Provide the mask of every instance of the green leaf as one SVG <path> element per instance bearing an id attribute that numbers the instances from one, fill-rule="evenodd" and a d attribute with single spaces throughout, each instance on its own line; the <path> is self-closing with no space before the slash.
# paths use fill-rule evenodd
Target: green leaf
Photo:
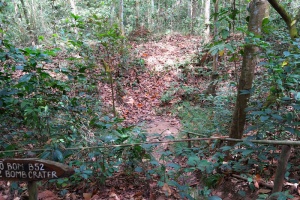
<path id="1" fill-rule="evenodd" d="M 141 167 L 137 167 L 134 169 L 136 170 L 134 171 L 139 173 L 143 172 L 143 168 Z"/>
<path id="2" fill-rule="evenodd" d="M 240 196 L 245 197 L 246 197 L 246 192 L 242 190 L 239 190 L 238 193 Z"/>
<path id="3" fill-rule="evenodd" d="M 230 146 L 224 146 L 220 148 L 223 152 L 226 151 L 230 150 L 231 149 L 233 148 Z"/>
<path id="4" fill-rule="evenodd" d="M 229 38 L 228 37 L 230 34 L 228 30 L 224 29 L 221 30 L 221 35 L 223 39 Z"/>
<path id="5" fill-rule="evenodd" d="M 170 167 L 175 168 L 173 169 L 178 170 L 182 167 L 181 166 L 175 163 L 168 163 L 167 166 Z"/>
<path id="6" fill-rule="evenodd" d="M 32 75 L 32 73 L 28 73 L 30 74 L 26 74 L 22 76 L 19 80 L 19 83 L 26 82 L 27 82 L 31 79 Z"/>
<path id="7" fill-rule="evenodd" d="M 200 160 L 198 163 L 197 168 L 201 170 L 202 171 L 207 170 L 205 169 L 211 166 L 211 163 L 209 161 L 205 160 Z"/>
<path id="8" fill-rule="evenodd" d="M 243 156 L 246 156 L 252 153 L 254 151 L 252 150 L 244 150 L 241 152 Z"/>
<path id="9" fill-rule="evenodd" d="M 200 163 L 200 158 L 196 156 L 192 156 L 188 158 L 187 164 L 190 166 L 196 166 L 199 161 Z"/>
<path id="10" fill-rule="evenodd" d="M 42 159 L 47 159 L 50 155 L 50 151 L 46 151 L 39 157 Z"/>
<path id="11" fill-rule="evenodd" d="M 245 95 L 246 94 L 250 94 L 252 92 L 249 90 L 240 90 L 240 94 Z"/>
<path id="12" fill-rule="evenodd" d="M 59 150 L 55 150 L 53 153 L 53 160 L 56 161 L 63 162 L 64 157 L 63 156 L 62 152 Z"/>
<path id="13" fill-rule="evenodd" d="M 220 197 L 216 196 L 212 196 L 208 197 L 208 200 L 222 200 Z"/>
<path id="14" fill-rule="evenodd" d="M 295 129 L 290 127 L 285 127 L 285 131 L 287 131 L 291 133 L 292 134 L 296 133 L 295 132 Z"/>
<path id="15" fill-rule="evenodd" d="M 284 51 L 283 53 L 285 57 L 286 57 L 290 56 L 290 52 L 288 51 Z"/>
<path id="16" fill-rule="evenodd" d="M 155 166 L 159 166 L 159 164 L 156 160 L 152 160 L 151 162 L 150 160 L 150 164 L 154 165 Z"/>
<path id="17" fill-rule="evenodd" d="M 271 115 L 273 119 L 275 119 L 279 121 L 282 121 L 283 119 L 284 118 L 277 114 L 273 114 Z"/>
<path id="18" fill-rule="evenodd" d="M 263 122 L 269 119 L 269 116 L 261 116 L 260 118 L 261 122 Z"/>

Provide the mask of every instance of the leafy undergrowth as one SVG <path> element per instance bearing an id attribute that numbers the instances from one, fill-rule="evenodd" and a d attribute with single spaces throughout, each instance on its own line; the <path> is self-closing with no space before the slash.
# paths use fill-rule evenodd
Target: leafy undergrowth
<path id="1" fill-rule="evenodd" d="M 98 66 L 90 65 L 86 66 L 76 60 L 83 57 L 83 51 L 78 55 L 74 55 L 60 54 L 53 58 L 53 62 L 45 64 L 45 70 L 61 81 L 47 82 L 49 88 L 55 86 L 55 90 L 41 91 L 37 85 L 37 92 L 29 95 L 48 93 L 48 99 L 37 98 L 32 102 L 23 103 L 21 107 L 26 111 L 25 122 L 32 125 L 35 121 L 30 118 L 46 120 L 43 128 L 49 128 L 50 131 L 35 137 L 35 141 L 26 141 L 32 134 L 25 126 L 22 132 L 26 138 L 16 136 L 15 131 L 4 129 L 5 140 L 9 142 L 5 150 L 18 149 L 20 145 L 31 151 L 38 147 L 39 141 L 44 141 L 52 153 L 52 158 L 62 162 L 64 157 L 76 170 L 76 175 L 68 179 L 40 183 L 39 199 L 109 199 L 113 200 L 124 199 L 216 199 L 220 197 L 225 200 L 234 199 L 263 199 L 272 191 L 267 185 L 273 181 L 278 157 L 280 150 L 270 146 L 262 146 L 247 142 L 238 144 L 239 148 L 231 148 L 213 141 L 206 142 L 202 141 L 155 144 L 164 140 L 188 138 L 187 133 L 197 134 L 202 137 L 227 135 L 232 112 L 235 90 L 232 84 L 235 80 L 237 72 L 233 64 L 229 64 L 229 58 L 224 55 L 220 63 L 220 80 L 218 96 L 205 96 L 205 90 L 209 82 L 211 59 L 199 64 L 200 37 L 172 34 L 156 40 L 139 43 L 132 42 L 129 53 L 134 59 L 127 65 L 116 67 L 113 60 L 118 58 L 103 58 L 95 61 Z M 2 199 L 17 199 L 21 196 L 26 196 L 26 183 L 1 182 Z M 299 192 L 294 180 L 299 180 L 298 156 L 296 149 L 291 156 L 290 176 L 285 188 L 298 199 Z M 63 127 L 48 126 L 50 115 L 39 117 L 33 115 L 37 106 L 45 112 L 47 102 L 59 98 L 53 107 L 59 111 L 59 115 L 52 118 Z M 33 90 L 30 84 L 23 86 L 33 80 L 25 73 L 20 72 L 12 74 L 22 80 L 16 86 L 29 88 L 26 92 Z M 67 147 L 95 145 L 95 150 L 85 151 L 66 151 Z M 96 149 L 97 145 L 119 145 L 131 143 L 145 143 L 126 147 L 108 147 L 104 149 Z M 113 101 L 109 73 L 114 72 L 115 103 Z M 51 158 L 49 154 L 44 152 L 33 156 Z M 63 84 L 65 80 L 70 80 L 72 88 Z M 23 120 L 15 112 L 15 119 Z M 34 130 L 45 130 L 35 126 Z M 229 154 L 234 155 L 232 159 L 228 159 Z M 113 114 L 113 105 L 117 110 Z M 46 74 L 40 74 L 50 79 Z M 64 126 L 70 127 L 65 131 Z M 111 61 L 104 64 L 105 60 Z"/>

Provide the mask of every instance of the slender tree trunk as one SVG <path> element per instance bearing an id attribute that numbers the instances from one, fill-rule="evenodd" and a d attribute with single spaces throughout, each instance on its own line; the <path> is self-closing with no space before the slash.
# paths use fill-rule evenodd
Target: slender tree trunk
<path id="1" fill-rule="evenodd" d="M 71 12 L 75 15 L 77 15 L 77 11 L 76 4 L 75 0 L 69 0 L 69 1 L 71 8 Z M 73 28 L 76 38 L 78 39 L 79 35 L 78 37 L 78 30 L 76 26 Z M 76 20 L 75 23 L 77 23 Z"/>
<path id="2" fill-rule="evenodd" d="M 30 28 L 30 23 L 28 13 L 24 0 L 20 0 L 20 2 L 21 2 L 24 15 L 24 16 L 27 26 L 28 31 Z"/>
<path id="3" fill-rule="evenodd" d="M 33 1 L 35 0 L 31 0 L 31 5 L 30 3 L 31 11 L 31 27 L 33 38 L 32 44 L 33 46 L 37 45 L 39 41 L 38 40 L 37 30 L 37 26 L 36 22 L 37 24 L 36 15 L 37 11 L 35 5 L 37 4 Z M 41 16 L 41 20 L 43 20 L 42 18 Z"/>
<path id="4" fill-rule="evenodd" d="M 212 73 L 210 79 L 210 84 L 209 84 L 207 89 L 205 93 L 208 94 L 212 94 L 210 95 L 216 96 L 217 79 L 219 78 L 218 69 L 217 64 L 218 66 L 218 54 L 215 54 L 213 57 L 213 62 Z M 214 19 L 214 37 L 216 37 L 218 33 L 217 25 L 218 19 L 216 13 L 218 13 L 218 8 L 219 0 L 215 0 L 214 7 L 214 14 L 215 12 Z"/>
<path id="5" fill-rule="evenodd" d="M 69 0 L 71 7 L 71 9 L 72 13 L 76 15 L 77 13 L 76 3 L 75 0 Z"/>
<path id="6" fill-rule="evenodd" d="M 112 1 L 110 9 L 110 25 L 112 26 L 114 24 L 115 18 L 115 1 Z"/>
<path id="7" fill-rule="evenodd" d="M 150 0 L 151 2 L 151 9 L 150 22 L 150 26 L 149 26 L 152 31 L 154 27 L 154 20 L 155 8 L 155 4 L 154 0 Z"/>
<path id="8" fill-rule="evenodd" d="M 205 33 L 205 43 L 208 43 L 210 40 L 210 0 L 205 0 L 204 18 L 205 26 L 204 35 Z"/>
<path id="9" fill-rule="evenodd" d="M 190 31 L 192 35 L 194 32 L 194 20 L 193 22 L 194 18 L 194 0 L 190 0 L 190 21 L 191 19 L 190 24 Z"/>
<path id="10" fill-rule="evenodd" d="M 125 35 L 124 20 L 124 4 L 123 0 L 120 0 L 119 3 L 119 19 L 120 27 L 121 35 L 125 36 L 123 35 Z"/>
<path id="11" fill-rule="evenodd" d="M 52 18 L 52 23 L 53 27 L 52 25 L 52 30 L 53 34 L 57 34 L 57 29 L 56 20 Z M 53 14 L 55 11 L 55 3 L 53 0 L 51 3 L 52 9 Z M 52 37 L 52 40 L 55 47 L 57 44 L 56 37 Z"/>
<path id="12" fill-rule="evenodd" d="M 246 113 L 245 108 L 246 110 L 252 88 L 252 84 L 254 77 L 254 73 L 255 67 L 257 63 L 257 57 L 258 47 L 250 43 L 245 45 L 242 65 L 241 74 L 238 85 L 238 92 L 237 96 L 235 109 L 233 115 L 230 131 L 230 138 L 241 139 L 243 134 L 244 128 L 246 121 Z M 250 4 L 250 17 L 248 27 L 248 31 L 253 33 L 257 35 L 261 34 L 262 21 L 265 15 L 267 4 L 267 0 L 253 0 Z M 232 145 L 233 143 L 229 143 Z"/>
<path id="13" fill-rule="evenodd" d="M 136 15 L 136 28 L 138 29 L 140 26 L 140 4 L 139 0 L 137 0 L 135 1 Z"/>
<path id="14" fill-rule="evenodd" d="M 236 22 L 236 18 L 235 16 L 232 20 L 232 31 L 234 35 L 235 29 L 235 22 L 236 24 L 235 20 Z M 232 12 L 235 12 L 236 6 L 236 1 L 234 0 L 232 2 Z"/>
<path id="15" fill-rule="evenodd" d="M 283 184 L 283 180 L 284 180 L 287 167 L 288 162 L 291 152 L 291 146 L 287 145 L 284 145 L 282 148 L 280 157 L 278 161 L 275 177 L 273 191 L 272 189 L 272 193 L 281 192 L 282 190 Z M 277 198 L 277 196 L 275 196 L 271 197 L 272 200 L 276 200 Z"/>

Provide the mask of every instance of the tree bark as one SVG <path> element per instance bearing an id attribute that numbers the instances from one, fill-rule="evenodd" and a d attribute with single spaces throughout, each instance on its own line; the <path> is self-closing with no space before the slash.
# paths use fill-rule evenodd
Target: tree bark
<path id="1" fill-rule="evenodd" d="M 124 10 L 123 12 L 124 8 L 124 4 L 123 0 L 120 0 L 119 5 L 119 19 L 120 27 L 121 35 L 123 36 L 125 35 L 124 22 Z"/>
<path id="2" fill-rule="evenodd" d="M 31 31 L 33 39 L 32 44 L 33 46 L 38 45 L 39 40 L 38 42 L 37 26 L 36 21 L 37 23 L 36 17 L 36 13 L 37 13 L 35 5 L 37 4 L 32 0 L 31 1 L 30 7 L 31 9 Z"/>
<path id="3" fill-rule="evenodd" d="M 25 20 L 27 25 L 27 29 L 30 30 L 30 23 L 28 13 L 24 0 L 20 0 L 20 2 L 21 2 L 24 15 Z"/>
<path id="4" fill-rule="evenodd" d="M 76 15 L 77 14 L 77 10 L 75 0 L 69 0 L 70 2 L 72 13 Z"/>
<path id="5" fill-rule="evenodd" d="M 287 12 L 281 4 L 279 4 L 277 0 L 268 0 L 268 1 L 274 9 L 275 9 L 285 22 L 288 28 L 291 39 L 297 38 L 299 36 L 298 33 L 296 25 L 300 18 L 300 9 L 298 12 L 297 16 L 294 18 Z"/>
<path id="6" fill-rule="evenodd" d="M 112 1 L 110 9 L 110 25 L 112 26 L 114 24 L 115 16 L 115 1 Z"/>
<path id="7" fill-rule="evenodd" d="M 258 47 L 252 44 L 246 44 L 244 50 L 243 61 L 242 65 L 241 74 L 238 85 L 238 92 L 236 100 L 236 104 L 231 125 L 230 132 L 230 138 L 235 138 L 239 139 L 242 138 L 243 133 L 246 120 L 246 113 L 245 108 L 246 110 L 248 104 L 253 82 L 254 77 L 254 73 L 255 67 L 257 63 L 257 57 Z M 250 4 L 250 17 L 248 27 L 248 31 L 253 33 L 257 35 L 261 34 L 262 21 L 265 15 L 267 4 L 267 0 L 253 0 Z M 230 144 L 233 145 L 232 141 Z"/>
<path id="8" fill-rule="evenodd" d="M 205 36 L 205 43 L 208 43 L 210 40 L 210 0 L 205 0 L 204 16 L 205 28 L 204 32 Z"/>
<path id="9" fill-rule="evenodd" d="M 137 30 L 140 26 L 140 4 L 139 0 L 137 0 L 135 1 L 136 13 L 136 28 Z"/>
<path id="10" fill-rule="evenodd" d="M 150 26 L 149 26 L 152 31 L 154 27 L 154 25 L 153 20 L 154 22 L 153 18 L 154 20 L 155 9 L 155 5 L 154 0 L 150 0 L 151 2 L 151 9 L 150 22 Z"/>
<path id="11" fill-rule="evenodd" d="M 216 96 L 217 79 L 219 78 L 218 71 L 217 72 L 218 58 L 218 54 L 217 54 L 213 56 L 213 62 L 212 73 L 210 79 L 210 84 L 209 84 L 207 89 L 205 93 L 207 94 L 211 94 L 212 96 Z M 218 17 L 217 19 L 218 8 L 219 0 L 216 0 L 214 4 L 214 14 L 215 12 L 214 19 L 214 25 L 215 23 L 214 30 L 214 37 L 217 36 L 218 32 L 217 25 Z"/>
<path id="12" fill-rule="evenodd" d="M 282 190 L 283 184 L 283 180 L 284 180 L 287 167 L 288 162 L 291 152 L 291 146 L 287 145 L 284 145 L 282 148 L 280 157 L 278 161 L 275 177 L 273 191 L 272 189 L 272 193 L 281 192 Z M 273 200 L 277 199 L 276 195 L 270 198 Z"/>

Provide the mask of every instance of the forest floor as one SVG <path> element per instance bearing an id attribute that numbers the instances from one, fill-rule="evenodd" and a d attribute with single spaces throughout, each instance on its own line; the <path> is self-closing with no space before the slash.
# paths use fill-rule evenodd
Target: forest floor
<path id="1" fill-rule="evenodd" d="M 186 36 L 178 34 L 163 36 L 160 40 L 136 43 L 132 41 L 132 45 L 135 56 L 142 58 L 145 62 L 145 68 L 138 72 L 131 71 L 128 79 L 123 82 L 123 85 L 128 85 L 128 87 L 123 87 L 122 95 L 118 97 L 117 110 L 120 115 L 125 118 L 125 123 L 137 125 L 148 132 L 147 137 L 149 141 L 159 141 L 158 134 L 161 139 L 170 135 L 177 139 L 181 129 L 180 120 L 171 113 L 172 105 L 182 101 L 182 93 L 178 89 L 167 102 L 163 102 L 163 95 L 172 88 L 177 88 L 181 84 L 191 85 L 196 88 L 201 92 L 205 90 L 209 82 L 209 77 L 189 77 L 189 80 L 183 80 L 182 75 L 185 67 L 193 67 L 185 63 L 191 63 L 198 53 L 201 42 L 201 37 L 197 36 Z M 126 181 L 116 181 L 117 177 L 113 177 L 112 179 L 108 180 L 110 187 L 103 193 L 94 198 L 115 200 L 122 199 L 146 199 L 142 191 L 146 191 L 150 192 L 150 199 L 166 200 L 173 199 L 181 199 L 177 191 L 167 186 L 162 188 L 157 187 L 157 182 L 150 182 L 142 185 L 136 184 L 134 187 L 126 177 Z M 251 192 L 247 193 L 246 197 L 241 198 L 237 193 L 238 190 L 248 191 L 248 183 L 235 178 L 231 178 L 222 182 L 218 187 L 212 191 L 212 194 L 221 197 L 225 200 L 238 199 L 256 199 L 258 192 Z M 111 97 L 111 92 L 108 86 L 103 85 L 99 88 L 104 88 L 102 96 L 105 102 L 112 106 Z M 191 174 L 190 181 L 190 185 L 195 185 L 195 191 L 202 187 L 199 179 L 195 174 Z M 169 149 L 168 144 L 161 144 L 153 152 L 154 156 L 159 159 L 162 151 Z M 165 196 L 166 190 L 171 193 L 169 196 Z M 137 86 L 125 83 L 133 83 L 138 82 Z M 178 162 L 186 162 L 186 160 L 181 160 Z M 121 189 L 118 185 L 122 185 Z M 235 188 L 231 187 L 235 184 Z M 265 191 L 270 192 L 270 190 Z"/>
<path id="2" fill-rule="evenodd" d="M 140 57 L 145 61 L 144 65 L 139 72 L 135 71 L 129 72 L 130 74 L 123 84 L 128 86 L 122 88 L 122 95 L 117 96 L 118 99 L 117 110 L 120 115 L 125 118 L 125 123 L 141 126 L 147 133 L 148 141 L 159 141 L 158 134 L 161 139 L 167 136 L 178 137 L 182 128 L 180 121 L 171 111 L 173 105 L 183 100 L 183 93 L 179 90 L 170 94 L 171 98 L 164 102 L 166 92 L 183 85 L 190 86 L 197 88 L 200 93 L 204 92 L 209 82 L 209 76 L 190 76 L 184 73 L 185 68 L 192 68 L 195 57 L 199 56 L 199 50 L 202 40 L 200 36 L 186 36 L 179 34 L 173 34 L 162 37 L 158 40 L 151 40 L 137 43 L 132 41 L 132 52 L 136 57 Z M 140 177 L 136 179 L 136 184 L 132 185 L 128 180 L 120 181 L 116 181 L 117 177 L 113 177 L 112 179 L 108 180 L 110 187 L 103 193 L 94 198 L 115 200 L 122 199 L 130 199 L 134 200 L 145 199 L 145 190 L 149 195 L 151 200 L 161 200 L 182 199 L 176 190 L 166 185 L 161 188 L 157 187 L 157 182 L 149 182 L 145 180 L 144 184 L 140 184 L 139 180 L 144 180 L 145 177 Z M 256 200 L 259 194 L 267 194 L 271 192 L 270 188 L 261 187 L 257 185 L 255 190 L 251 190 L 247 181 L 237 177 L 225 176 L 215 189 L 211 189 L 211 194 L 221 197 L 224 200 L 240 199 L 247 200 Z M 204 187 L 199 179 L 199 176 L 192 174 L 188 181 L 195 188 L 195 192 Z M 153 153 L 158 160 L 161 155 L 160 152 L 173 148 L 166 144 L 161 144 Z M 234 67 L 225 65 L 221 72 L 229 75 L 234 82 L 235 80 Z M 111 105 L 110 91 L 108 87 L 100 87 L 104 88 L 102 98 Z M 223 86 L 229 83 L 219 83 L 219 90 L 228 90 Z M 178 158 L 177 162 L 185 163 L 186 160 Z M 243 198 L 237 191 L 245 192 Z M 203 64 L 204 71 L 208 68 Z M 166 196 L 166 190 L 170 195 Z M 185 75 L 187 79 L 181 76 Z M 131 83 L 137 83 L 135 86 Z M 299 199 L 298 196 L 293 199 Z M 121 189 L 118 185 L 122 185 Z M 234 90 L 229 92 L 235 92 Z"/>

